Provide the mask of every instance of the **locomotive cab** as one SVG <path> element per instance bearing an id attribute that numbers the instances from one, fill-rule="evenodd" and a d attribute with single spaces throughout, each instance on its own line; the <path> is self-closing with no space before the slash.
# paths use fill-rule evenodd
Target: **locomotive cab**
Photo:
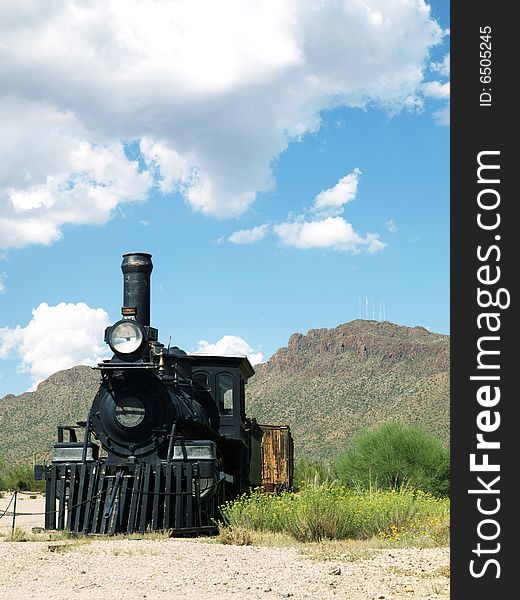
<path id="1" fill-rule="evenodd" d="M 255 373 L 247 357 L 190 355 L 193 359 L 192 370 L 194 383 L 201 392 L 211 397 L 212 403 L 218 407 L 220 422 L 218 432 L 224 439 L 222 450 L 225 464 L 230 465 L 226 473 L 226 481 L 235 494 L 245 492 L 249 486 L 256 487 L 262 484 L 261 446 L 262 431 L 254 419 L 247 419 L 245 408 L 245 386 L 249 378 Z"/>
<path id="2" fill-rule="evenodd" d="M 192 366 L 193 381 L 210 395 L 213 402 L 218 408 L 220 419 L 219 434 L 227 438 L 245 442 L 245 386 L 248 379 L 255 373 L 247 357 L 208 356 L 191 355 L 193 359 Z"/>

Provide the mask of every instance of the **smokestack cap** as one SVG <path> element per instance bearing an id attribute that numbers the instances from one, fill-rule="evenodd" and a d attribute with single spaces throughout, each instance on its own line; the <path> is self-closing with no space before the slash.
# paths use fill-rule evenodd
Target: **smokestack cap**
<path id="1" fill-rule="evenodd" d="M 121 266 L 123 273 L 146 273 L 150 274 L 153 268 L 151 257 L 152 255 L 148 253 L 138 252 L 130 252 L 122 255 L 123 259 Z"/>

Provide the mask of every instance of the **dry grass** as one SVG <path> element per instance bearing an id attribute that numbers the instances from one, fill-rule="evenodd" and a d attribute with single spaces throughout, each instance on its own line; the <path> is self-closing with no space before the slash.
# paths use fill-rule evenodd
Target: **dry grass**
<path id="1" fill-rule="evenodd" d="M 418 572 L 413 569 L 400 567 L 392 565 L 388 569 L 388 571 L 397 575 L 406 576 L 411 576 L 431 579 L 440 577 L 450 579 L 450 566 L 448 565 L 439 567 L 433 571 L 426 571 Z"/>
<path id="2" fill-rule="evenodd" d="M 389 543 L 376 537 L 365 540 L 339 540 L 324 541 L 313 543 L 302 544 L 299 551 L 313 560 L 322 561 L 337 561 L 350 562 L 358 560 L 367 560 L 371 559 L 377 555 L 379 550 L 390 547 Z"/>
<path id="3" fill-rule="evenodd" d="M 111 541 L 134 540 L 144 540 L 153 541 L 170 539 L 172 536 L 172 530 L 165 530 L 161 531 L 155 531 L 139 532 L 127 534 L 103 535 L 91 535 L 92 539 Z"/>
<path id="4" fill-rule="evenodd" d="M 290 535 L 277 532 L 262 532 L 249 529 L 245 527 L 237 526 L 233 527 L 221 527 L 219 535 L 208 541 L 230 545 L 250 545 L 266 547 L 291 547 L 310 559 L 318 561 L 341 561 L 348 562 L 373 558 L 382 549 L 396 547 L 392 543 L 376 537 L 366 540 L 323 540 L 319 542 L 298 542 Z"/>
<path id="5" fill-rule="evenodd" d="M 16 527 L 13 533 L 5 534 L 0 534 L 1 536 L 6 537 L 4 541 L 13 542 L 51 542 L 64 540 L 77 539 L 85 536 L 80 536 L 76 534 L 73 534 L 67 531 L 62 531 L 34 533 L 28 533 L 22 528 Z"/>
<path id="6" fill-rule="evenodd" d="M 10 533 L 6 535 L 5 540 L 7 542 L 18 542 L 27 541 L 25 538 L 26 534 L 25 530 L 22 529 L 18 527 L 14 527 L 16 528 Z"/>
<path id="7" fill-rule="evenodd" d="M 219 543 L 227 545 L 249 546 L 253 544 L 253 537 L 250 528 L 237 525 L 233 526 L 221 527 L 219 532 L 218 539 Z"/>
<path id="8" fill-rule="evenodd" d="M 4 537 L 4 541 L 13 542 L 57 542 L 67 540 L 71 540 L 75 543 L 84 544 L 87 540 L 89 543 L 95 540 L 110 541 L 135 540 L 146 540 L 150 541 L 171 539 L 171 530 L 128 534 L 120 534 L 111 536 L 107 535 L 83 535 L 70 532 L 66 530 L 58 531 L 44 531 L 37 533 L 28 533 L 22 528 L 16 527 L 13 533 L 1 533 L 0 537 Z"/>
<path id="9" fill-rule="evenodd" d="M 143 546 L 136 544 L 129 547 L 125 547 L 115 546 L 109 545 L 104 549 L 107 554 L 114 556 L 136 556 L 140 555 L 155 556 L 160 556 L 164 555 L 164 549 L 161 547 L 157 547 Z"/>
<path id="10" fill-rule="evenodd" d="M 447 565 L 446 566 L 442 566 L 438 568 L 433 572 L 433 576 L 438 577 L 444 577 L 449 579 L 450 577 L 450 567 L 451 566 Z"/>
<path id="11" fill-rule="evenodd" d="M 449 587 L 447 583 L 443 581 L 432 581 L 429 586 L 430 589 L 432 594 L 437 595 L 449 595 Z"/>
<path id="12" fill-rule="evenodd" d="M 67 542 L 50 544 L 47 547 L 47 551 L 62 554 L 79 550 L 81 548 L 89 544 L 93 541 L 91 538 L 85 536 Z"/>

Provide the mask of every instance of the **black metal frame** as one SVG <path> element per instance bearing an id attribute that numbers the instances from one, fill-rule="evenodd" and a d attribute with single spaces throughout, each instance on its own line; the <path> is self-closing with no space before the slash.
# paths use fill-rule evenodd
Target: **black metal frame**
<path id="1" fill-rule="evenodd" d="M 75 463 L 52 463 L 45 467 L 46 487 L 46 505 L 45 528 L 51 530 L 67 530 L 74 533 L 95 534 L 106 534 L 144 532 L 148 530 L 171 530 L 171 535 L 186 535 L 192 533 L 215 533 L 217 528 L 213 520 L 217 513 L 218 506 L 223 500 L 221 494 L 210 494 L 206 497 L 201 498 L 199 467 L 197 463 L 190 462 L 123 465 L 115 465 L 97 462 Z M 217 481 L 214 485 L 224 488 Z"/>

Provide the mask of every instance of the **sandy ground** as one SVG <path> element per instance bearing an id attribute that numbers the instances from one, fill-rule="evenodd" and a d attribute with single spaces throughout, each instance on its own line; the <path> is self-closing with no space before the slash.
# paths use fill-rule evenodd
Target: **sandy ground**
<path id="1" fill-rule="evenodd" d="M 181 598 L 189 600 L 211 599 L 255 599 L 270 600 L 284 598 L 320 600 L 329 598 L 354 600 L 437 599 L 448 598 L 450 581 L 443 575 L 449 564 L 449 548 L 376 550 L 369 559 L 322 561 L 312 559 L 301 553 L 301 549 L 248 546 L 226 546 L 202 539 L 120 540 L 95 540 L 84 544 L 70 541 L 22 542 L 5 542 L 5 535 L 11 531 L 12 516 L 6 515 L 0 519 L 0 585 L 0 599 L 5 600 L 33 599 L 80 600 L 98 598 L 120 600 Z M 30 499 L 29 495 L 19 495 L 17 512 L 36 513 L 43 511 L 43 498 Z M 16 524 L 30 532 L 32 527 L 43 527 L 43 516 L 17 516 Z M 0 502 L 0 516 L 11 497 L 7 494 Z M 57 546 L 72 544 L 64 553 Z"/>

